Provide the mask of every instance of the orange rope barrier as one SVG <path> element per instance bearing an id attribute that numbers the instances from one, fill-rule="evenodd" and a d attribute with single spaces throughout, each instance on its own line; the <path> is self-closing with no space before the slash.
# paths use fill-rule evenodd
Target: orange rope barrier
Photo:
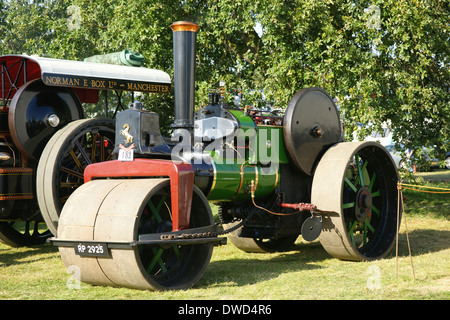
<path id="1" fill-rule="evenodd" d="M 443 188 L 437 187 L 422 186 L 418 185 L 414 185 L 408 184 L 398 183 L 398 188 L 401 189 L 406 189 L 414 191 L 422 192 L 427 193 L 446 194 L 450 194 L 450 189 Z M 447 190 L 445 191 L 435 191 L 423 190 L 419 190 L 422 188 L 440 190 Z M 410 187 L 414 187 L 415 188 L 410 188 Z M 409 187 L 404 187 L 407 186 Z"/>

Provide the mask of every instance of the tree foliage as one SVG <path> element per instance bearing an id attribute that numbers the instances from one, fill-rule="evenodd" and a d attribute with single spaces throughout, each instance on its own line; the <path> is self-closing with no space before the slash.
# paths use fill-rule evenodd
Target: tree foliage
<path id="1" fill-rule="evenodd" d="M 181 1 L 141 0 L 115 0 L 93 1 L 83 0 L 9 1 L 3 0 L 0 5 L 0 53 L 22 53 L 46 55 L 51 57 L 80 60 L 91 55 L 117 51 L 128 48 L 141 52 L 147 58 L 145 67 L 163 69 L 171 75 L 173 71 L 171 23 L 178 20 L 192 20 L 200 25 L 197 48 L 196 99 L 197 105 L 206 104 L 208 89 L 217 88 L 219 81 L 224 80 L 229 92 L 241 92 L 245 104 L 255 104 L 259 101 L 283 108 L 295 92 L 305 87 L 316 86 L 324 88 L 335 99 L 345 120 L 346 132 L 351 133 L 360 122 L 365 134 L 387 123 L 394 129 L 395 140 L 409 147 L 437 145 L 441 155 L 449 148 L 450 96 L 450 8 L 447 0 L 374 0 L 370 1 L 328 0 L 319 1 L 303 0 L 187 0 Z M 159 97 L 146 97 L 153 109 L 161 114 L 163 127 L 169 123 L 172 106 L 171 96 Z"/>

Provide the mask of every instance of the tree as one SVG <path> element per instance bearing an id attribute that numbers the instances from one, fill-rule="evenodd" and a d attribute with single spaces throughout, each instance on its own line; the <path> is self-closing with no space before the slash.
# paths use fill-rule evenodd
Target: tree
<path id="1" fill-rule="evenodd" d="M 199 78 L 201 88 L 212 86 L 223 78 L 229 86 L 239 89 L 248 95 L 251 90 L 264 93 L 266 99 L 280 106 L 285 106 L 294 93 L 304 87 L 317 86 L 324 88 L 337 100 L 341 113 L 345 115 L 347 134 L 351 134 L 358 123 L 364 124 L 361 136 L 381 128 L 383 124 L 390 123 L 394 131 L 394 139 L 409 148 L 420 146 L 437 145 L 442 157 L 449 148 L 450 96 L 449 28 L 450 14 L 448 1 L 338 1 L 275 1 L 271 0 L 251 1 L 236 1 L 186 1 L 185 5 L 204 3 L 196 18 L 202 28 L 199 38 L 200 49 Z M 259 37 L 254 29 L 257 24 L 262 25 L 263 35 Z"/>
<path id="2" fill-rule="evenodd" d="M 345 120 L 348 136 L 359 122 L 363 124 L 362 135 L 382 127 L 382 123 L 389 123 L 394 130 L 395 140 L 410 148 L 425 145 L 437 145 L 442 156 L 449 149 L 450 95 L 449 27 L 450 13 L 448 1 L 442 0 L 327 0 L 321 1 L 299 0 L 185 0 L 180 2 L 155 0 L 107 0 L 99 2 L 84 0 L 10 1 L 2 0 L 0 10 L 6 13 L 0 20 L 1 53 L 36 53 L 61 58 L 81 60 L 90 55 L 122 50 L 128 48 L 141 52 L 147 59 L 144 66 L 163 70 L 173 75 L 172 33 L 168 26 L 176 20 L 192 20 L 200 25 L 197 48 L 196 97 L 197 106 L 206 103 L 208 90 L 217 87 L 220 80 L 225 81 L 228 90 L 242 92 L 247 104 L 263 99 L 279 107 L 284 107 L 295 92 L 305 87 L 316 86 L 324 88 L 337 102 Z M 153 111 L 161 113 L 162 128 L 168 128 L 173 108 L 172 96 L 145 96 Z M 263 33 L 255 32 L 258 25 Z"/>

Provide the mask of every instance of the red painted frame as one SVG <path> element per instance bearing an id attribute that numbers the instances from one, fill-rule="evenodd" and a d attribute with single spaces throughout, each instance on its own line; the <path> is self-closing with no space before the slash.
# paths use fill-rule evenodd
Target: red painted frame
<path id="1" fill-rule="evenodd" d="M 192 167 L 189 163 L 175 162 L 170 160 L 150 159 L 136 159 L 133 161 L 121 161 L 117 160 L 95 163 L 87 166 L 84 172 L 84 182 L 86 183 L 94 179 L 102 178 L 137 177 L 169 177 L 170 181 L 173 231 L 188 229 L 190 216 L 194 181 L 194 172 Z"/>

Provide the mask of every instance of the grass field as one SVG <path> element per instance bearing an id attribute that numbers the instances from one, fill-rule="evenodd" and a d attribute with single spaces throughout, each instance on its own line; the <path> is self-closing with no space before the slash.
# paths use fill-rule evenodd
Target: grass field
<path id="1" fill-rule="evenodd" d="M 251 254 L 240 251 L 231 244 L 215 248 L 211 262 L 204 276 L 192 289 L 184 291 L 158 292 L 143 291 L 121 288 L 93 286 L 76 282 L 66 270 L 55 247 L 49 244 L 31 248 L 13 248 L 0 244 L 0 299 L 43 299 L 48 300 L 71 299 L 75 300 L 120 299 L 187 299 L 204 300 L 253 299 L 292 300 L 335 299 L 372 299 L 376 300 L 411 299 L 429 299 L 446 300 L 450 298 L 450 195 L 421 193 L 404 189 L 406 218 L 402 222 L 399 239 L 398 265 L 394 249 L 385 259 L 371 262 L 348 262 L 335 259 L 328 255 L 318 241 L 307 243 L 300 236 L 292 251 L 268 254 Z M 428 185 L 444 188 L 450 188 L 450 170 L 440 170 L 434 173 L 419 174 Z M 411 245 L 415 279 L 408 251 L 405 228 L 406 224 Z"/>

